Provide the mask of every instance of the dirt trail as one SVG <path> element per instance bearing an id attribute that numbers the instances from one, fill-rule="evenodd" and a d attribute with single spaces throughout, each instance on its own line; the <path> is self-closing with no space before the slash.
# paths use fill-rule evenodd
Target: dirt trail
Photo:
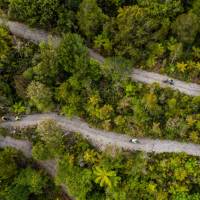
<path id="1" fill-rule="evenodd" d="M 25 140 L 19 140 L 12 138 L 8 136 L 6 137 L 1 137 L 0 135 L 0 147 L 3 148 L 8 147 L 12 147 L 16 149 L 21 151 L 27 158 L 31 158 L 32 156 L 32 145 L 29 141 Z M 41 167 L 45 168 L 50 175 L 54 177 L 56 174 L 56 162 L 53 160 L 50 160 L 46 161 L 38 161 L 38 163 Z"/>
<path id="2" fill-rule="evenodd" d="M 45 120 L 50 119 L 55 120 L 63 129 L 67 131 L 78 132 L 84 137 L 88 139 L 91 143 L 102 150 L 111 145 L 116 147 L 132 151 L 136 151 L 153 152 L 158 153 L 169 152 L 167 153 L 173 152 L 177 153 L 184 152 L 190 155 L 196 156 L 200 156 L 200 145 L 189 143 L 183 143 L 175 141 L 165 140 L 151 139 L 145 138 L 139 139 L 140 143 L 138 144 L 133 144 L 129 142 L 130 138 L 126 135 L 113 133 L 114 132 L 108 132 L 93 128 L 89 127 L 89 125 L 78 118 L 69 119 L 65 117 L 58 115 L 55 113 L 47 113 L 43 114 L 36 114 L 30 115 L 23 117 L 20 121 L 14 122 L 5 122 L 0 124 L 3 128 L 22 127 L 20 128 L 36 125 L 41 122 Z"/>
<path id="3" fill-rule="evenodd" d="M 11 147 L 15 148 L 16 149 L 21 151 L 27 158 L 31 158 L 32 156 L 32 145 L 29 141 L 25 140 L 19 140 L 9 137 L 10 136 L 4 137 L 0 136 L 0 148 Z M 56 175 L 56 171 L 57 165 L 55 160 L 47 160 L 45 161 L 37 161 L 37 163 L 41 168 L 45 169 L 50 176 L 55 177 Z M 61 185 L 62 190 L 64 191 L 67 196 L 67 190 L 65 186 L 63 185 Z M 68 198 L 70 197 L 66 196 L 66 200 L 74 199 L 72 198 Z"/>
<path id="4" fill-rule="evenodd" d="M 161 75 L 159 74 L 138 69 L 134 69 L 131 74 L 130 77 L 135 81 L 143 82 L 144 83 L 151 84 L 155 82 L 159 83 L 161 87 L 169 87 L 173 89 L 177 90 L 188 95 L 195 96 L 200 96 L 200 85 L 193 83 L 189 83 L 182 81 L 174 79 L 174 85 L 169 85 L 162 82 L 167 79 L 171 79 L 171 78 L 165 75 Z M 60 37 L 51 34 L 42 30 L 34 28 L 31 28 L 21 23 L 12 21 L 8 21 L 5 19 L 0 18 L 0 25 L 5 25 L 9 29 L 11 33 L 17 36 L 31 41 L 37 44 L 41 42 L 42 41 L 46 42 L 50 40 L 55 47 L 59 45 L 60 41 Z M 95 52 L 91 49 L 89 49 L 89 53 L 91 57 L 102 63 L 104 62 L 104 57 L 103 57 Z"/>

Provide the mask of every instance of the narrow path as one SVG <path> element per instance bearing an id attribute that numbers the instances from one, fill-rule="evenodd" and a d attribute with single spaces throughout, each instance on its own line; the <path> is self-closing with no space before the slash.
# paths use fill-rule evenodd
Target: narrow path
<path id="1" fill-rule="evenodd" d="M 21 151 L 25 156 L 25 157 L 30 158 L 32 157 L 32 145 L 29 141 L 25 140 L 19 140 L 9 137 L 10 136 L 4 137 L 0 136 L 0 148 L 11 147 L 15 148 L 16 149 Z M 48 174 L 53 177 L 57 176 L 56 175 L 57 170 L 57 165 L 55 160 L 48 160 L 44 161 L 37 161 L 37 163 L 41 168 L 45 169 Z M 63 185 L 61 185 L 62 190 L 64 191 L 67 196 L 67 188 Z M 66 196 L 66 200 L 69 200 L 74 198 L 68 198 L 70 197 Z"/>
<path id="2" fill-rule="evenodd" d="M 126 135 L 103 131 L 98 129 L 90 128 L 88 124 L 82 121 L 78 118 L 69 119 L 65 117 L 58 115 L 55 113 L 47 113 L 43 114 L 37 114 L 29 115 L 24 117 L 19 121 L 15 122 L 15 121 L 1 123 L 0 126 L 6 128 L 19 127 L 24 128 L 22 127 L 34 126 L 43 121 L 47 119 L 51 119 L 56 121 L 64 130 L 74 132 L 79 132 L 84 137 L 88 139 L 94 145 L 98 148 L 103 150 L 108 146 L 113 146 L 132 151 L 136 151 L 153 152 L 158 153 L 169 152 L 167 153 L 173 152 L 177 153 L 184 152 L 190 155 L 196 156 L 200 156 L 200 145 L 189 143 L 183 143 L 174 141 L 164 140 L 160 140 L 156 139 L 156 140 L 144 138 L 139 140 L 141 142 L 138 144 L 133 144 L 129 142 L 130 137 Z"/>
<path id="3" fill-rule="evenodd" d="M 12 147 L 16 149 L 21 151 L 27 158 L 31 158 L 32 156 L 32 145 L 29 141 L 25 140 L 19 140 L 12 138 L 8 136 L 6 137 L 1 137 L 0 135 L 0 148 L 11 147 Z M 53 177 L 56 175 L 56 162 L 53 160 L 50 160 L 46 161 L 38 161 L 38 164 L 42 167 L 46 169 L 49 174 Z"/>
<path id="4" fill-rule="evenodd" d="M 143 82 L 144 83 L 151 84 L 155 82 L 159 83 L 161 87 L 171 87 L 172 89 L 176 89 L 185 94 L 193 96 L 200 96 L 200 85 L 193 83 L 186 83 L 186 82 L 174 79 L 174 84 L 173 86 L 168 84 L 163 83 L 164 80 L 169 79 L 170 79 L 170 77 L 163 75 L 138 69 L 134 69 L 130 77 L 135 81 Z M 51 40 L 54 46 L 58 46 L 60 41 L 60 38 L 56 36 L 53 36 L 47 32 L 44 31 L 39 29 L 31 28 L 21 23 L 12 21 L 8 21 L 5 19 L 0 18 L 0 25 L 5 25 L 9 29 L 11 33 L 17 36 L 31 41 L 37 44 L 42 41 L 48 42 L 46 41 Z M 104 61 L 104 57 L 96 53 L 91 49 L 89 49 L 89 53 L 92 58 L 95 59 L 101 63 L 105 62 Z"/>
<path id="5" fill-rule="evenodd" d="M 32 156 L 32 145 L 29 141 L 25 140 L 18 140 L 8 136 L 6 137 L 0 137 L 0 147 L 3 148 L 8 147 L 12 147 L 16 149 L 21 151 L 27 158 L 31 158 Z M 56 174 L 56 162 L 52 160 L 47 160 L 49 161 L 40 161 L 37 163 L 41 164 L 39 165 L 46 169 L 49 174 L 54 177 Z"/>

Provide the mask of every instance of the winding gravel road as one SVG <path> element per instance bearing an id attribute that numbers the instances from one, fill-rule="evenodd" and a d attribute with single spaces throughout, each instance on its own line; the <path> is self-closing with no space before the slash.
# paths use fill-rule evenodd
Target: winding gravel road
<path id="1" fill-rule="evenodd" d="M 170 79 L 170 77 L 163 75 L 138 69 L 134 69 L 130 76 L 134 81 L 137 81 L 149 84 L 155 83 L 155 82 L 159 83 L 161 87 L 170 87 L 188 95 L 195 96 L 200 96 L 200 85 L 193 83 L 186 83 L 186 82 L 174 79 L 174 85 L 171 85 L 163 83 L 164 80 L 169 79 Z M 51 40 L 54 46 L 58 46 L 60 42 L 60 37 L 54 36 L 42 30 L 33 28 L 29 28 L 29 27 L 21 23 L 12 21 L 7 21 L 6 19 L 0 18 L 0 25 L 5 25 L 9 29 L 11 33 L 17 36 L 31 41 L 37 44 L 43 41 L 47 42 L 47 41 Z M 89 53 L 92 58 L 102 63 L 104 62 L 104 57 L 96 53 L 91 49 L 89 49 Z"/>
<path id="2" fill-rule="evenodd" d="M 184 152 L 190 155 L 196 156 L 200 156 L 200 145 L 189 143 L 183 143 L 174 141 L 164 140 L 160 140 L 156 139 L 156 140 L 144 138 L 143 139 L 139 139 L 140 143 L 138 144 L 133 144 L 129 142 L 130 138 L 129 136 L 121 134 L 117 134 L 112 132 L 108 132 L 93 128 L 89 127 L 89 125 L 78 118 L 69 119 L 65 117 L 58 115 L 55 113 L 46 113 L 44 114 L 38 114 L 28 115 L 24 117 L 19 121 L 15 121 L 5 122 L 1 123 L 0 126 L 9 129 L 13 127 L 17 127 L 21 128 L 30 126 L 34 126 L 43 121 L 49 119 L 55 120 L 64 130 L 74 132 L 79 132 L 82 136 L 86 138 L 94 145 L 99 149 L 104 150 L 108 146 L 112 146 L 132 151 L 136 151 L 153 152 L 158 153 L 169 152 L 167 153 L 173 152 L 177 153 Z"/>

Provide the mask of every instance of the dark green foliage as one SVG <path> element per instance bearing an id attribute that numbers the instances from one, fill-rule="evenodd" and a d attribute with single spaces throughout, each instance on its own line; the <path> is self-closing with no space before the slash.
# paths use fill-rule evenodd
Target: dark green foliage
<path id="1" fill-rule="evenodd" d="M 3 81 L 0 80 L 0 114 L 1 114 L 7 111 L 9 106 L 12 104 L 12 95 L 11 90 L 8 84 Z"/>
<path id="2" fill-rule="evenodd" d="M 197 34 L 200 30 L 199 18 L 195 14 L 191 13 L 186 13 L 188 14 L 183 14 L 179 16 L 178 16 L 176 20 L 172 26 L 172 28 L 175 34 L 177 34 L 179 40 L 184 43 L 188 44 L 192 44 L 194 41 L 197 35 Z"/>
<path id="3" fill-rule="evenodd" d="M 32 168 L 32 163 L 24 158 L 21 153 L 11 148 L 5 148 L 4 150 L 0 150 L 0 200 L 28 200 L 34 198 L 34 200 L 44 199 L 51 200 L 58 198 L 59 199 L 60 194 L 51 180 L 43 171 L 36 169 Z"/>
<path id="4" fill-rule="evenodd" d="M 23 71 L 32 66 L 32 60 L 36 51 L 36 45 L 31 44 L 29 43 L 25 43 L 17 38 L 9 34 L 4 28 L 0 28 L 0 41 L 1 45 L 0 56 L 1 57 L 0 62 L 0 115 L 6 114 L 10 111 L 13 111 L 12 104 L 14 104 L 21 99 L 26 99 L 26 88 L 28 84 L 27 80 L 25 80 L 21 74 Z"/>
<path id="5" fill-rule="evenodd" d="M 11 19 L 16 19 L 22 21 L 26 21 L 29 25 L 33 26 L 34 25 L 38 25 L 42 27 L 45 27 L 50 28 L 58 26 L 58 30 L 61 30 L 67 32 L 71 30 L 73 26 L 74 22 L 74 11 L 72 10 L 77 10 L 77 6 L 79 5 L 79 1 L 74 1 L 73 3 L 69 1 L 66 3 L 60 0 L 32 0 L 28 1 L 24 0 L 10 0 L 8 14 Z"/>
<path id="6" fill-rule="evenodd" d="M 56 79 L 59 73 L 59 70 L 56 65 L 56 56 L 55 47 L 54 49 L 52 45 L 49 41 L 49 44 L 41 43 L 39 46 L 40 52 L 33 57 L 33 61 L 32 61 L 35 66 L 31 67 L 30 67 L 25 71 L 23 73 L 24 78 L 30 81 L 31 80 L 33 79 L 45 84 L 49 85 L 56 84 Z"/>
<path id="7" fill-rule="evenodd" d="M 6 10 L 7 9 L 8 9 L 9 4 L 9 0 L 0 0 L 0 9 Z"/>
<path id="8" fill-rule="evenodd" d="M 83 74 L 87 72 L 85 71 L 89 61 L 88 51 L 86 47 L 83 43 L 83 41 L 81 37 L 79 35 L 75 34 L 68 34 L 64 35 L 63 39 L 57 51 L 57 59 L 58 65 L 60 68 L 64 68 L 65 71 L 69 73 L 75 74 L 77 71 L 81 71 L 78 73 Z"/>
<path id="9" fill-rule="evenodd" d="M 57 0 L 45 1 L 47 0 L 27 0 L 10 0 L 9 11 L 9 16 L 14 19 L 17 19 L 22 21 L 27 20 L 30 25 L 33 25 L 38 24 L 42 26 L 46 26 L 48 24 L 51 26 L 50 24 L 55 24 L 57 20 L 56 13 L 59 7 L 59 1 Z"/>
<path id="10" fill-rule="evenodd" d="M 87 48 L 85 46 L 82 39 L 76 34 L 68 34 L 64 36 L 63 40 L 57 50 L 57 65 L 59 69 L 63 70 L 66 75 L 65 81 L 58 87 L 57 92 L 56 98 L 64 105 L 62 109 L 64 113 L 70 116 L 77 113 L 82 112 L 82 107 L 87 97 L 87 93 L 90 92 L 92 86 L 92 78 L 95 82 L 99 77 L 99 67 L 97 64 L 90 62 Z"/>
<path id="11" fill-rule="evenodd" d="M 9 149 L 5 149 L 4 151 L 0 151 L 1 156 L 0 159 L 0 180 L 2 181 L 6 181 L 6 180 L 11 178 L 15 176 L 17 173 L 17 166 L 16 161 L 17 163 L 17 158 L 19 155 L 15 150 L 11 149 L 7 148 Z"/>
<path id="12" fill-rule="evenodd" d="M 102 10 L 99 8 L 96 2 L 96 0 L 82 0 L 84 1 L 80 4 L 80 8 L 77 14 L 78 22 L 79 27 L 84 36 L 85 35 L 87 39 L 91 41 L 102 29 L 103 25 L 105 22 L 107 18 L 107 16 L 103 14 Z"/>
<path id="13" fill-rule="evenodd" d="M 73 161 L 73 156 L 65 156 L 59 163 L 59 169 L 57 181 L 59 183 L 65 183 L 67 187 L 68 185 L 69 187 L 69 194 L 76 197 L 81 200 L 87 199 L 87 196 L 88 192 L 92 191 L 92 171 L 88 169 L 83 169 L 77 166 L 74 166 Z"/>
<path id="14" fill-rule="evenodd" d="M 144 68 L 155 71 L 168 74 L 177 78 L 185 80 L 199 82 L 200 71 L 199 64 L 200 60 L 194 56 L 194 49 L 198 51 L 200 43 L 199 36 L 199 29 L 200 5 L 198 0 L 189 1 L 173 0 L 106 0 L 83 0 L 70 1 L 53 0 L 49 1 L 43 0 L 38 1 L 10 0 L 10 4 L 8 5 L 10 18 L 26 22 L 31 25 L 37 25 L 52 29 L 60 34 L 62 32 L 81 32 L 86 39 L 88 44 L 99 50 L 102 54 L 110 56 L 122 56 L 132 60 L 135 65 L 140 68 Z M 2 6 L 7 7 L 6 2 L 2 1 Z M 29 70 L 29 75 L 33 75 L 33 71 Z"/>

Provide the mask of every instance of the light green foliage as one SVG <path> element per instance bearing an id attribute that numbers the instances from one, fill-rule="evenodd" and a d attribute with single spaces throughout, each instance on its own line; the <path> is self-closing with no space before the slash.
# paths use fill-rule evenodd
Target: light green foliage
<path id="1" fill-rule="evenodd" d="M 14 112 L 14 113 L 20 115 L 18 114 L 22 114 L 25 113 L 26 109 L 24 105 L 23 106 L 22 102 L 18 102 L 16 103 L 11 107 L 11 111 Z"/>
<path id="2" fill-rule="evenodd" d="M 199 178 L 200 174 L 198 169 L 199 167 L 199 159 L 194 157 L 188 156 L 184 154 L 150 154 L 121 152 L 117 151 L 112 156 L 108 154 L 97 152 L 96 149 L 89 147 L 85 148 L 87 144 L 86 140 L 81 144 L 84 148 L 78 149 L 75 142 L 71 140 L 71 135 L 66 139 L 69 140 L 69 145 L 64 156 L 59 161 L 59 167 L 57 177 L 57 182 L 66 184 L 71 195 L 78 199 L 95 199 L 95 197 L 99 199 L 110 199 L 119 200 L 134 199 L 155 199 L 155 195 L 160 200 L 169 200 L 167 199 L 179 200 L 186 199 L 197 200 L 199 196 L 199 186 L 200 188 Z M 80 166 L 80 161 L 84 165 Z"/>
<path id="3" fill-rule="evenodd" d="M 96 0 L 83 0 L 81 4 L 80 5 L 79 12 L 77 13 L 78 23 L 80 29 L 83 34 L 84 35 L 88 38 L 86 39 L 92 40 L 95 35 L 100 32 L 107 18 L 105 14 L 103 14 L 102 10 L 98 6 L 96 2 Z"/>
<path id="4" fill-rule="evenodd" d="M 48 149 L 47 149 L 46 145 L 41 142 L 36 142 L 38 143 L 34 145 L 32 149 L 32 155 L 34 159 L 41 160 L 51 159 L 51 158 L 55 156 L 50 154 Z"/>
<path id="5" fill-rule="evenodd" d="M 39 124 L 36 130 L 37 134 L 38 132 L 39 139 L 40 143 L 39 141 L 34 147 L 33 145 L 33 154 L 34 158 L 43 160 L 49 158 L 53 158 L 57 157 L 63 153 L 64 149 L 63 134 L 64 134 L 60 127 L 53 121 L 52 120 L 48 120 Z"/>
<path id="6" fill-rule="evenodd" d="M 52 100 L 52 93 L 50 89 L 48 87 L 41 83 L 39 82 L 33 81 L 28 85 L 27 90 L 27 95 L 30 99 L 30 103 L 34 105 L 40 111 L 51 111 L 54 106 Z"/>
<path id="7" fill-rule="evenodd" d="M 120 181 L 120 177 L 117 177 L 116 172 L 112 171 L 107 171 L 104 169 L 99 168 L 101 167 L 96 167 L 93 172 L 96 177 L 95 182 L 97 183 L 102 187 L 107 187 L 111 188 L 112 187 L 116 187 L 119 181 Z"/>
<path id="8" fill-rule="evenodd" d="M 192 3 L 192 12 L 193 12 L 198 16 L 200 17 L 200 2 L 197 0 L 193 0 Z"/>
<path id="9" fill-rule="evenodd" d="M 3 66 L 3 62 L 5 62 L 8 57 L 9 54 L 11 50 L 11 38 L 8 33 L 4 28 L 0 27 L 0 48 L 1 46 L 0 51 L 0 70 Z"/>

